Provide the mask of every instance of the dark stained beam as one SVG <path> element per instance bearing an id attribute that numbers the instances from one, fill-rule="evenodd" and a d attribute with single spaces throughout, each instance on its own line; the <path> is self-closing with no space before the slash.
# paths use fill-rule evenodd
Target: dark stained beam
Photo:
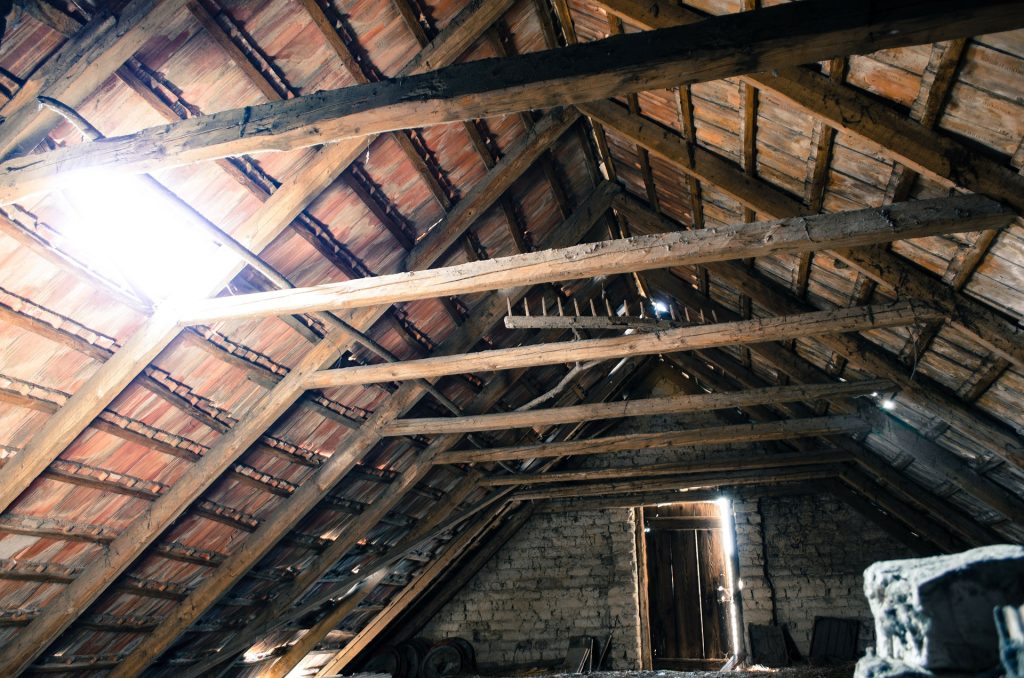
<path id="1" fill-rule="evenodd" d="M 375 83 L 220 113 L 104 141 L 9 161 L 0 165 L 0 201 L 11 202 L 31 193 L 49 190 L 89 167 L 142 172 L 230 155 L 305 147 L 355 136 L 606 98 L 630 91 L 669 88 L 686 83 L 788 67 L 845 55 L 1004 30 L 1024 24 L 1024 8 L 1008 0 L 910 2 L 884 7 L 865 1 L 810 0 L 814 5 L 786 5 L 708 19 L 698 25 L 681 26 L 641 35 L 624 35 L 593 43 L 519 56 L 498 63 L 485 61 L 454 65 L 439 73 Z M 156 146 L 165 151 L 158 156 L 146 151 Z"/>

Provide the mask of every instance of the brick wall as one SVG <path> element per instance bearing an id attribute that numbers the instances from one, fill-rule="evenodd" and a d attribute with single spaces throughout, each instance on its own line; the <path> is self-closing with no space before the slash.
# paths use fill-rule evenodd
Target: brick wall
<path id="1" fill-rule="evenodd" d="M 564 657 L 570 635 L 602 635 L 615 626 L 610 665 L 617 669 L 639 668 L 639 628 L 633 510 L 627 509 L 581 511 L 574 513 L 538 513 L 429 624 L 421 635 L 433 639 L 462 635 L 473 642 L 483 665 L 504 666 L 557 662 Z M 861 647 L 873 642 L 873 628 L 862 590 L 862 570 L 874 560 L 909 557 L 910 553 L 862 517 L 829 496 L 770 497 L 734 503 L 739 574 L 744 586 L 742 615 L 745 623 L 772 623 L 772 585 L 778 622 L 787 625 L 801 652 L 807 654 L 815 616 L 855 617 L 862 619 Z M 582 467 L 637 466 L 666 462 L 693 463 L 750 447 L 717 445 L 694 448 L 647 450 L 616 455 L 596 455 L 578 460 Z M 623 421 L 616 433 L 641 432 L 720 425 L 728 423 L 710 411 L 682 416 L 659 416 Z M 658 382 L 654 395 L 667 395 L 678 391 L 675 383 Z M 762 529 L 767 537 L 768 578 L 764 572 L 765 553 Z"/>
<path id="2" fill-rule="evenodd" d="M 622 670 L 639 665 L 639 628 L 633 510 L 627 508 L 560 513 L 537 513 L 484 567 L 457 596 L 441 609 L 420 635 L 431 640 L 461 635 L 473 643 L 483 668 L 558 662 L 564 659 L 571 635 L 592 635 L 603 638 L 612 630 L 609 666 Z"/>
<path id="3" fill-rule="evenodd" d="M 785 497 L 767 497 L 734 503 L 740 578 L 743 583 L 743 615 L 746 624 L 772 624 L 773 587 L 777 622 L 786 626 L 804 656 L 808 654 L 815 616 L 820 615 L 861 619 L 860 645 L 862 650 L 875 640 L 872 619 L 863 590 L 863 569 L 876 560 L 913 557 L 912 553 L 847 506 L 830 495 L 800 495 Z"/>

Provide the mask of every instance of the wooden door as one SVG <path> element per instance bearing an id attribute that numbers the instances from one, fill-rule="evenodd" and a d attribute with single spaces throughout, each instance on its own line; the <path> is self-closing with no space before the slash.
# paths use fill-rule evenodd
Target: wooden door
<path id="1" fill-rule="evenodd" d="M 721 589 L 727 588 L 725 558 L 718 505 L 709 501 L 644 507 L 644 516 L 650 645 L 654 669 L 674 669 L 719 668 L 728 656 L 726 609 Z"/>

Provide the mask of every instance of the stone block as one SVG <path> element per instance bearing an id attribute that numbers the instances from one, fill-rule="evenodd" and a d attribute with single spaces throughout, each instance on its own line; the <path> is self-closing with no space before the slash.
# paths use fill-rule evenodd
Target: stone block
<path id="1" fill-rule="evenodd" d="M 874 615 L 877 647 L 875 659 L 927 671 L 977 673 L 994 667 L 999 663 L 998 644 L 992 610 L 998 605 L 1019 605 L 1024 603 L 1024 546 L 998 545 L 969 550 L 963 553 L 938 557 L 877 562 L 865 570 L 864 589 Z M 864 673 L 858 667 L 858 676 L 875 675 L 879 662 L 865 662 Z"/>

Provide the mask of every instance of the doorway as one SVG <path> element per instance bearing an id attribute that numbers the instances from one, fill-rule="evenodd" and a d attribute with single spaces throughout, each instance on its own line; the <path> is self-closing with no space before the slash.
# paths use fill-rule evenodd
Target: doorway
<path id="1" fill-rule="evenodd" d="M 733 650 L 731 641 L 731 564 L 727 546 L 731 541 L 731 523 L 723 518 L 722 504 L 715 502 L 689 502 L 641 507 L 643 538 L 636 540 L 642 552 L 639 559 L 641 588 L 646 592 L 646 601 L 642 601 L 642 612 L 646 609 L 648 656 L 653 669 L 685 670 L 722 668 Z"/>

